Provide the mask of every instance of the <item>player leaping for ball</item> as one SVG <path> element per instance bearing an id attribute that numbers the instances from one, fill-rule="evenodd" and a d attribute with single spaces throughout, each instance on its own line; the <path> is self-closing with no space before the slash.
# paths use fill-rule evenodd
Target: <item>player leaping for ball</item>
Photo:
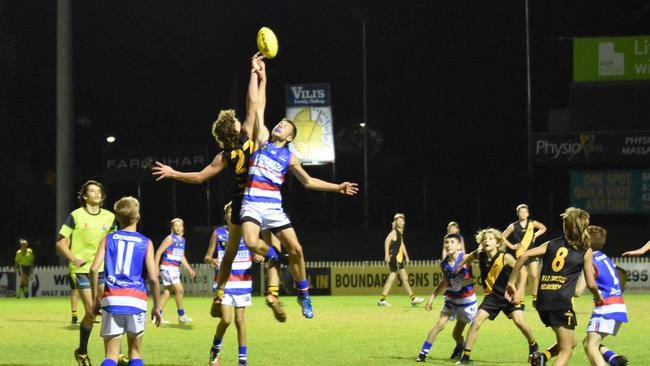
<path id="1" fill-rule="evenodd" d="M 285 179 L 285 175 L 289 171 L 308 189 L 333 192 L 351 196 L 356 194 L 358 190 L 357 184 L 348 182 L 336 184 L 311 177 L 302 167 L 297 157 L 289 150 L 288 145 L 297 135 L 296 124 L 284 117 L 272 130 L 269 140 L 263 143 L 251 157 L 247 187 L 244 194 L 241 212 L 242 229 L 246 247 L 262 255 L 270 246 L 259 240 L 260 230 L 270 230 L 287 249 L 289 256 L 289 267 L 293 276 L 298 293 L 298 302 L 301 306 L 303 315 L 307 318 L 314 317 L 309 293 L 302 247 L 290 222 L 282 207 L 281 187 Z M 263 110 L 258 110 L 257 121 L 260 131 L 260 141 L 270 134 L 264 125 Z M 264 62 L 260 60 L 261 74 L 265 69 Z"/>
<path id="2" fill-rule="evenodd" d="M 199 172 L 179 172 L 168 166 L 157 162 L 153 170 L 153 175 L 157 176 L 157 181 L 166 178 L 194 184 L 201 184 L 217 175 L 226 168 L 233 173 L 235 186 L 232 196 L 232 223 L 229 227 L 229 241 L 221 264 L 218 281 L 218 286 L 211 310 L 211 315 L 215 317 L 220 316 L 220 305 L 223 292 L 231 270 L 232 263 L 237 253 L 238 244 L 241 239 L 241 228 L 240 211 L 248 173 L 249 160 L 251 155 L 256 149 L 260 140 L 258 134 L 255 123 L 255 115 L 258 108 L 264 108 L 266 83 L 266 74 L 260 72 L 259 62 L 263 57 L 256 53 L 251 60 L 251 72 L 247 95 L 247 105 L 246 118 L 243 123 L 238 120 L 234 110 L 222 110 L 212 127 L 212 133 L 223 151 L 217 155 L 209 165 Z M 278 253 L 272 249 L 263 253 L 255 252 L 264 256 L 268 260 L 278 260 Z M 275 309 L 280 307 L 271 307 Z"/>

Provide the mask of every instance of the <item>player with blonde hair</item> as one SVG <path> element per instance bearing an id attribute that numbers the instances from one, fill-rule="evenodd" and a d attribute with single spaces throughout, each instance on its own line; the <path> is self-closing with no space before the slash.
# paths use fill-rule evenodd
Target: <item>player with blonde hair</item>
<path id="1" fill-rule="evenodd" d="M 458 266 L 457 271 L 464 265 L 478 259 L 480 268 L 481 276 L 483 280 L 484 298 L 467 334 L 463 354 L 457 364 L 470 364 L 471 351 L 479 330 L 486 319 L 493 320 L 502 312 L 513 321 L 527 341 L 529 354 L 538 350 L 538 345 L 533 335 L 531 327 L 524 320 L 524 305 L 520 303 L 512 304 L 505 298 L 506 286 L 509 277 L 517 277 L 513 267 L 516 261 L 511 254 L 505 253 L 505 240 L 501 232 L 493 228 L 480 230 L 475 237 L 479 248 L 466 256 Z M 525 282 L 525 278 L 520 278 L 518 285 L 522 286 Z"/>
<path id="2" fill-rule="evenodd" d="M 520 281 L 516 284 L 518 271 L 529 259 L 542 257 L 543 263 L 538 295 L 537 310 L 542 321 L 546 326 L 552 328 L 556 337 L 556 343 L 543 352 L 532 352 L 529 357 L 529 362 L 534 365 L 544 365 L 551 357 L 558 356 L 553 365 L 560 366 L 569 364 L 573 349 L 576 345 L 575 328 L 577 321 L 572 301 L 580 274 L 584 273 L 586 284 L 594 296 L 596 303 L 602 303 L 602 297 L 595 282 L 592 258 L 594 253 L 590 247 L 590 237 L 588 229 L 590 220 L 589 212 L 569 206 L 561 216 L 563 220 L 563 236 L 547 242 L 537 247 L 527 250 L 517 260 L 507 284 L 507 298 L 515 304 L 520 303 L 518 288 L 524 284 Z"/>
<path id="3" fill-rule="evenodd" d="M 247 185 L 248 169 L 251 156 L 265 137 L 260 136 L 260 127 L 256 120 L 256 115 L 265 109 L 266 101 L 266 87 L 267 79 L 262 60 L 263 56 L 258 53 L 251 58 L 250 76 L 247 95 L 245 120 L 241 123 L 233 110 L 222 110 L 212 127 L 212 134 L 219 145 L 223 150 L 213 159 L 212 163 L 199 172 L 179 172 L 168 166 L 158 162 L 153 169 L 153 174 L 159 179 L 171 179 L 193 184 L 201 184 L 217 175 L 226 168 L 232 172 L 234 179 L 234 187 L 232 195 L 232 224 L 229 228 L 229 242 L 222 260 L 219 275 L 218 286 L 213 299 L 211 309 L 211 315 L 215 317 L 220 316 L 221 302 L 231 269 L 232 263 L 237 253 L 238 244 L 242 236 L 242 224 L 240 212 L 244 194 Z M 265 252 L 255 248 L 254 252 L 270 260 L 277 260 L 280 256 L 271 246 Z"/>
<path id="4" fill-rule="evenodd" d="M 170 221 L 171 227 L 171 234 L 164 239 L 156 251 L 155 258 L 155 263 L 160 265 L 159 271 L 164 287 L 160 302 L 161 315 L 172 291 L 174 291 L 179 323 L 190 323 L 194 320 L 186 315 L 183 302 L 184 292 L 184 288 L 181 281 L 180 272 L 180 266 L 185 267 L 191 279 L 195 277 L 195 273 L 190 266 L 185 256 L 186 242 L 184 235 L 184 221 L 179 218 L 175 218 Z M 162 324 L 167 324 L 170 322 L 162 319 Z"/>
<path id="5" fill-rule="evenodd" d="M 137 232 L 137 224 L 140 219 L 140 206 L 138 200 L 133 197 L 123 197 L 115 203 L 114 209 L 122 229 L 107 235 L 102 239 L 91 267 L 91 285 L 94 313 L 98 315 L 100 306 L 103 310 L 102 317 L 101 335 L 104 339 L 105 357 L 101 366 L 117 366 L 122 335 L 126 334 L 128 339 L 129 359 L 129 366 L 143 366 L 142 355 L 142 344 L 146 320 L 147 302 L 147 291 L 143 274 L 147 271 L 153 298 L 152 318 L 157 327 L 160 323 L 159 292 L 158 274 L 153 255 L 153 245 L 150 239 Z M 105 285 L 104 293 L 100 303 L 97 294 L 99 273 L 103 273 Z"/>
<path id="6" fill-rule="evenodd" d="M 405 217 L 404 213 L 396 213 L 391 224 L 391 230 L 388 234 L 384 242 L 384 261 L 388 264 L 390 272 L 388 277 L 384 285 L 378 304 L 380 306 L 392 306 L 386 300 L 398 273 L 403 285 L 412 305 L 417 305 L 425 300 L 415 296 L 409 284 L 408 277 L 406 270 L 406 265 L 410 260 L 404 241 Z"/>

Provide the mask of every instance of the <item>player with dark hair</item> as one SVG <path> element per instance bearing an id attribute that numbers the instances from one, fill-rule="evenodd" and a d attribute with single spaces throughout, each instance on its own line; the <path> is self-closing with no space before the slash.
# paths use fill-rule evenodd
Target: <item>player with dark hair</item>
<path id="1" fill-rule="evenodd" d="M 460 238 L 460 249 L 464 252 L 466 252 L 465 244 L 464 239 L 460 232 L 460 227 L 457 221 L 450 221 L 447 226 L 447 234 L 457 234 Z M 447 256 L 448 254 L 445 248 L 444 242 L 443 241 L 443 246 L 441 258 L 443 261 Z"/>
<path id="2" fill-rule="evenodd" d="M 117 224 L 114 213 L 101 207 L 105 199 L 105 193 L 102 184 L 92 179 L 83 184 L 78 193 L 78 197 L 81 207 L 73 211 L 68 215 L 59 232 L 59 238 L 56 244 L 57 250 L 68 259 L 71 277 L 75 281 L 79 295 L 84 305 L 85 313 L 80 325 L 79 346 L 73 354 L 79 365 L 84 366 L 90 365 L 90 360 L 87 353 L 87 348 L 95 317 L 92 307 L 93 302 L 90 278 L 90 267 L 94 259 L 101 241 L 105 235 L 117 229 Z M 103 281 L 101 275 L 95 292 L 99 297 L 103 292 Z"/>
<path id="3" fill-rule="evenodd" d="M 335 184 L 311 177 L 302 167 L 297 157 L 289 150 L 288 145 L 297 136 L 296 124 L 284 117 L 273 129 L 268 140 L 251 156 L 247 187 L 244 196 L 241 213 L 243 236 L 247 247 L 261 255 L 274 248 L 259 240 L 260 231 L 265 230 L 271 231 L 285 247 L 289 255 L 289 267 L 293 276 L 298 293 L 298 302 L 301 306 L 303 317 L 313 318 L 313 311 L 309 294 L 303 251 L 300 243 L 289 219 L 282 208 L 281 186 L 284 182 L 286 173 L 290 172 L 308 189 L 332 192 L 350 196 L 358 192 L 357 183 L 346 182 Z M 263 110 L 258 110 L 257 123 L 260 128 L 260 140 L 264 140 L 270 134 L 264 125 Z M 263 69 L 265 63 L 260 62 Z"/>
<path id="4" fill-rule="evenodd" d="M 433 302 L 438 295 L 444 291 L 444 303 L 438 321 L 430 331 L 416 359 L 417 362 L 424 362 L 429 353 L 436 336 L 442 331 L 448 321 L 457 320 L 452 335 L 456 343 L 450 359 L 459 359 L 463 353 L 464 347 L 463 331 L 466 325 L 472 322 L 476 315 L 477 311 L 476 297 L 474 289 L 474 278 L 472 274 L 470 263 L 465 264 L 457 274 L 456 270 L 466 254 L 461 248 L 461 238 L 459 234 L 446 234 L 444 238 L 445 251 L 450 254 L 441 262 L 441 269 L 445 280 L 440 282 L 431 296 L 425 307 L 427 311 L 431 311 Z"/>
<path id="5" fill-rule="evenodd" d="M 104 339 L 105 357 L 100 366 L 117 366 L 122 335 L 127 334 L 130 366 L 143 366 L 142 355 L 142 343 L 146 321 L 147 301 L 147 291 L 143 274 L 147 271 L 153 298 L 153 307 L 151 316 L 157 327 L 160 323 L 159 292 L 158 275 L 153 253 L 153 245 L 150 239 L 137 232 L 137 224 L 140 219 L 139 201 L 132 197 L 123 197 L 115 203 L 114 208 L 122 229 L 107 235 L 102 239 L 91 267 L 91 284 L 93 303 L 92 307 L 94 312 L 98 314 L 100 306 L 103 310 L 102 317 L 101 335 Z M 98 299 L 97 288 L 100 273 L 103 273 L 105 288 L 101 303 Z"/>

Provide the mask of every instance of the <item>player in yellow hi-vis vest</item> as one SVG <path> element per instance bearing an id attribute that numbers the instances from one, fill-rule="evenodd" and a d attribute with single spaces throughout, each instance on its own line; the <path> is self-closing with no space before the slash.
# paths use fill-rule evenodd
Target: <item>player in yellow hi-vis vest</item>
<path id="1" fill-rule="evenodd" d="M 518 221 L 512 223 L 504 230 L 503 235 L 509 253 L 518 258 L 527 250 L 535 246 L 535 242 L 537 238 L 545 233 L 548 229 L 541 222 L 529 219 L 529 207 L 525 204 L 519 204 L 516 209 Z M 536 307 L 540 268 L 538 259 L 532 259 L 522 269 L 521 277 L 527 278 L 527 274 L 530 273 L 530 278 L 532 289 L 532 306 Z M 520 288 L 521 293 L 519 298 L 524 299 L 525 285 Z M 508 241 L 509 237 L 512 241 Z"/>
<path id="2" fill-rule="evenodd" d="M 19 274 L 20 278 L 20 285 L 16 292 L 16 297 L 19 298 L 21 293 L 21 291 L 25 298 L 29 297 L 28 284 L 30 275 L 31 275 L 34 263 L 34 256 L 32 250 L 28 248 L 28 244 L 27 240 L 23 239 L 19 239 L 20 249 L 16 252 L 15 259 L 15 271 Z"/>
<path id="3" fill-rule="evenodd" d="M 410 299 L 412 305 L 417 305 L 425 299 L 415 296 L 408 282 L 408 276 L 405 267 L 405 263 L 411 262 L 410 261 L 403 238 L 405 223 L 405 216 L 401 213 L 396 213 L 392 225 L 392 229 L 385 239 L 385 262 L 389 265 L 390 273 L 384 285 L 382 293 L 378 302 L 378 306 L 390 306 L 386 299 L 396 277 L 398 271 L 404 287 Z"/>
<path id="4" fill-rule="evenodd" d="M 92 307 L 93 302 L 90 285 L 90 267 L 94 259 L 101 241 L 105 235 L 117 229 L 117 225 L 114 213 L 102 208 L 105 196 L 102 184 L 96 181 L 90 180 L 83 184 L 78 193 L 78 197 L 81 207 L 71 212 L 66 219 L 59 232 L 59 238 L 56 244 L 57 250 L 69 260 L 69 268 L 72 280 L 76 282 L 77 290 L 85 308 L 85 314 L 80 325 L 80 347 L 73 353 L 79 365 L 86 366 L 91 364 L 87 354 L 87 345 L 95 318 Z M 103 294 L 103 281 L 100 280 L 98 294 Z M 99 278 L 104 279 L 100 274 Z"/>

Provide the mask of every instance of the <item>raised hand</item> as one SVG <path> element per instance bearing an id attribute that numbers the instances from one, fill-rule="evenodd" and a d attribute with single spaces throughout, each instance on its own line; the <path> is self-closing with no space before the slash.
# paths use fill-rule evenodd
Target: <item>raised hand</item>
<path id="1" fill-rule="evenodd" d="M 626 257 L 629 256 L 635 257 L 642 256 L 646 253 L 640 249 L 636 249 L 638 250 L 628 251 L 623 253 L 622 256 Z"/>
<path id="2" fill-rule="evenodd" d="M 251 61 L 251 72 L 254 72 L 259 73 L 261 69 L 261 67 L 259 63 L 264 57 L 259 51 L 252 56 Z"/>
<path id="3" fill-rule="evenodd" d="M 174 169 L 167 165 L 163 164 L 157 161 L 155 165 L 152 169 L 152 175 L 156 176 L 156 181 L 159 181 L 166 178 L 172 178 L 176 172 Z"/>
<path id="4" fill-rule="evenodd" d="M 344 182 L 339 185 L 339 193 L 350 196 L 352 196 L 358 193 L 358 184 L 356 183 Z"/>

